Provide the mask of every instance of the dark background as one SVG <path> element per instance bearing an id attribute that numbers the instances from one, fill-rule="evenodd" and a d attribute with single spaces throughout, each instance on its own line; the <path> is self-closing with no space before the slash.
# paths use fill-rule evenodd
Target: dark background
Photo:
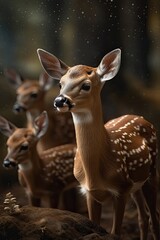
<path id="1" fill-rule="evenodd" d="M 25 121 L 25 116 L 16 116 L 12 111 L 12 106 L 15 100 L 15 92 L 9 84 L 3 73 L 4 68 L 9 67 L 15 68 L 18 71 L 26 78 L 37 79 L 42 70 L 36 52 L 37 48 L 42 48 L 52 53 L 61 59 L 69 65 L 81 64 L 97 66 L 104 55 L 115 48 L 121 48 L 122 52 L 122 61 L 120 70 L 118 74 L 113 80 L 106 83 L 102 93 L 102 99 L 105 121 L 118 116 L 129 113 L 142 115 L 154 124 L 160 140 L 160 32 L 160 0 L 144 0 L 138 1 L 120 0 L 52 0 L 40 1 L 36 0 L 28 1 L 22 1 L 14 0 L 14 2 L 7 0 L 4 1 L 0 0 L 0 95 L 0 114 L 16 124 L 18 126 L 23 126 Z M 6 138 L 0 135 L 0 192 L 10 189 L 17 180 L 17 175 L 16 170 L 9 170 L 3 169 L 2 165 L 3 159 L 6 153 Z"/>

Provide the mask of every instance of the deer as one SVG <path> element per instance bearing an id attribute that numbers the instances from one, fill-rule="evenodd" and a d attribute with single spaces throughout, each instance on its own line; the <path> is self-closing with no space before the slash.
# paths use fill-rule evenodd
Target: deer
<path id="1" fill-rule="evenodd" d="M 34 123 L 34 119 L 39 116 L 42 111 L 47 111 L 49 120 L 49 125 L 45 135 L 39 140 L 37 147 L 39 152 L 43 152 L 42 151 L 52 147 L 57 146 L 64 144 L 71 143 L 75 143 L 75 135 L 73 122 L 70 112 L 66 115 L 62 113 L 59 114 L 57 111 L 53 111 L 52 106 L 47 98 L 47 93 L 51 90 L 55 92 L 55 88 L 53 87 L 54 79 L 50 77 L 44 72 L 40 73 L 39 80 L 25 79 L 15 70 L 9 68 L 4 70 L 4 74 L 8 79 L 11 84 L 16 91 L 17 99 L 13 106 L 13 112 L 17 114 L 26 113 L 27 123 L 27 127 L 32 127 Z"/>
<path id="2" fill-rule="evenodd" d="M 73 174 L 73 165 L 76 148 L 76 144 L 66 144 L 51 148 L 42 152 L 40 155 L 38 152 L 36 146 L 41 137 L 44 135 L 47 130 L 48 124 L 48 116 L 46 111 L 44 111 L 34 120 L 34 124 L 32 128 L 19 128 L 5 118 L 0 115 L 0 132 L 4 135 L 8 137 L 6 144 L 8 149 L 6 157 L 4 158 L 3 165 L 5 168 L 9 168 L 18 167 L 18 179 L 20 184 L 24 189 L 28 197 L 28 201 L 30 205 L 38 207 L 42 207 L 42 206 L 55 208 L 59 208 L 59 203 L 61 198 L 63 201 L 63 193 L 68 190 L 76 187 L 78 183 Z M 63 207 L 65 208 L 69 207 L 64 205 Z"/>
<path id="3" fill-rule="evenodd" d="M 103 202 L 107 199 L 108 192 L 112 194 L 113 198 L 113 219 L 111 233 L 116 235 L 120 238 L 126 203 L 129 197 L 132 197 L 137 207 L 140 236 L 140 240 L 146 240 L 148 235 L 149 225 L 154 240 L 160 239 L 159 226 L 159 214 L 157 208 L 157 176 L 156 165 L 158 153 L 156 131 L 153 125 L 142 116 L 127 114 L 116 118 L 104 123 L 101 98 L 101 91 L 105 82 L 114 78 L 117 74 L 119 70 L 121 61 L 121 49 L 117 48 L 105 55 L 102 59 L 97 67 L 82 65 L 69 66 L 52 54 L 42 49 L 37 49 L 38 56 L 43 69 L 52 77 L 59 81 L 60 91 L 59 95 L 54 100 L 54 107 L 61 112 L 71 112 L 73 119 L 75 129 L 77 149 L 75 157 L 73 173 L 75 177 L 79 182 L 86 197 L 89 217 L 95 223 L 100 224 L 101 215 Z"/>

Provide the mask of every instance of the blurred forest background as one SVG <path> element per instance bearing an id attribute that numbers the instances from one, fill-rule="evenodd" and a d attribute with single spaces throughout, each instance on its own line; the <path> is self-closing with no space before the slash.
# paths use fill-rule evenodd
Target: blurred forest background
<path id="1" fill-rule="evenodd" d="M 52 53 L 71 66 L 77 64 L 81 64 L 97 66 L 104 55 L 115 48 L 121 48 L 122 52 L 122 61 L 120 70 L 118 74 L 113 80 L 106 83 L 102 93 L 102 98 L 105 121 L 123 114 L 137 114 L 142 115 L 154 124 L 158 132 L 158 136 L 160 140 L 160 0 L 142 0 L 140 1 L 132 0 L 46 0 L 18 1 L 0 0 L 0 91 L 0 114 L 18 126 L 24 126 L 25 120 L 25 115 L 15 115 L 11 110 L 16 98 L 15 91 L 10 85 L 4 75 L 4 68 L 13 68 L 20 72 L 24 78 L 38 79 L 39 75 L 42 71 L 40 63 L 37 56 L 36 48 L 42 48 Z M 16 170 L 5 170 L 2 165 L 3 159 L 6 153 L 5 138 L 0 133 L 0 192 L 11 187 L 17 180 L 17 175 Z M 57 85 L 55 82 L 55 89 Z"/>

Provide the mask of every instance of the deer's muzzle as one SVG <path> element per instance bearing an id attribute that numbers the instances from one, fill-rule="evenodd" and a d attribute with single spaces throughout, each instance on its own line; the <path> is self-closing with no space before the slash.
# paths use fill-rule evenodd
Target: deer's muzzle
<path id="1" fill-rule="evenodd" d="M 13 107 L 13 112 L 18 113 L 26 111 L 26 109 L 24 107 L 17 103 L 15 103 Z"/>
<path id="2" fill-rule="evenodd" d="M 15 162 L 7 158 L 8 159 L 4 159 L 3 165 L 5 168 L 16 167 L 17 165 Z"/>
<path id="3" fill-rule="evenodd" d="M 70 111 L 73 106 L 74 106 L 71 102 L 69 98 L 68 98 L 63 95 L 59 95 L 56 99 L 55 97 L 54 103 L 54 107 L 56 107 L 58 111 Z"/>

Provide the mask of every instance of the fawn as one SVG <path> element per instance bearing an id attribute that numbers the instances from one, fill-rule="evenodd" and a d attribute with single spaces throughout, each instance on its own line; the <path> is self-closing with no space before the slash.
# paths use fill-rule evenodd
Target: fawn
<path id="1" fill-rule="evenodd" d="M 30 204 L 34 206 L 42 206 L 44 201 L 45 206 L 50 207 L 57 208 L 62 193 L 67 189 L 73 188 L 77 185 L 77 181 L 73 174 L 73 165 L 76 147 L 74 144 L 67 144 L 55 147 L 44 151 L 40 154 L 37 151 L 36 146 L 41 137 L 45 134 L 48 126 L 48 119 L 47 112 L 43 111 L 34 121 L 32 128 L 18 128 L 12 123 L 0 116 L 0 132 L 7 136 L 8 138 L 7 142 L 8 152 L 4 160 L 3 164 L 6 168 L 18 166 L 18 176 L 20 184 L 23 186 L 28 197 Z"/>
<path id="2" fill-rule="evenodd" d="M 66 115 L 62 113 L 59 114 L 57 111 L 53 111 L 52 105 L 48 103 L 47 94 L 51 88 L 51 90 L 55 91 L 53 85 L 53 78 L 49 77 L 44 71 L 39 77 L 39 81 L 35 80 L 27 79 L 24 80 L 22 76 L 17 72 L 13 69 L 5 69 L 4 74 L 9 80 L 12 85 L 16 90 L 17 95 L 17 99 L 13 107 L 13 111 L 18 114 L 25 112 L 27 119 L 27 127 L 32 127 L 35 119 L 42 111 L 46 110 L 48 114 L 49 121 L 49 125 L 46 133 L 39 141 L 37 146 L 39 152 L 58 145 L 70 143 L 75 143 L 75 134 L 74 127 L 72 119 L 71 114 Z"/>
<path id="3" fill-rule="evenodd" d="M 53 55 L 42 49 L 37 49 L 38 55 L 43 67 L 49 75 L 60 81 L 60 95 L 54 99 L 54 106 L 61 112 L 71 112 L 72 114 L 76 135 L 77 149 L 74 166 L 74 175 L 86 193 L 89 218 L 100 225 L 101 210 L 102 204 L 105 200 L 107 196 L 107 191 L 111 192 L 114 198 L 114 211 L 112 228 L 111 233 L 120 236 L 121 227 L 122 223 L 127 199 L 131 195 L 137 206 L 141 240 L 146 240 L 148 233 L 148 221 L 150 224 L 151 230 L 154 240 L 160 239 L 159 228 L 159 216 L 156 208 L 157 182 L 156 170 L 157 148 L 157 141 L 156 132 L 153 125 L 140 116 L 132 115 L 125 115 L 112 120 L 103 125 L 102 108 L 100 93 L 105 82 L 113 78 L 117 73 L 119 69 L 121 60 L 121 49 L 116 49 L 110 52 L 103 57 L 98 67 L 93 67 L 82 65 L 78 65 L 70 67 Z"/>

